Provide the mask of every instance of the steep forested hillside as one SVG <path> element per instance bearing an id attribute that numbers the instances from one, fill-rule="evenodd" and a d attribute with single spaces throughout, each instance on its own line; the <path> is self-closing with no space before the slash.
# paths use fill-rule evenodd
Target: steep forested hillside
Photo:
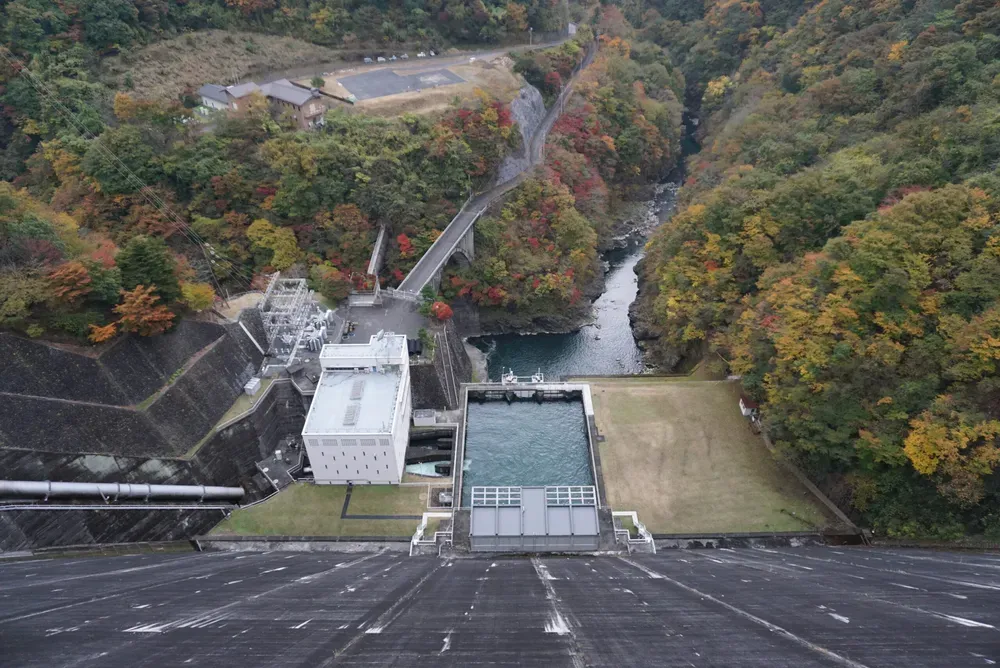
<path id="1" fill-rule="evenodd" d="M 881 531 L 901 535 L 955 536 L 967 532 L 1000 535 L 1000 387 L 996 365 L 1000 355 L 1000 172 L 1000 11 L 994 3 L 977 0 L 823 0 L 819 2 L 709 2 L 703 16 L 673 3 L 653 3 L 643 18 L 647 36 L 671 49 L 688 79 L 689 103 L 700 104 L 702 151 L 689 160 L 679 213 L 654 236 L 645 263 L 638 317 L 654 357 L 669 370 L 705 357 L 743 375 L 744 387 L 759 400 L 773 439 Z"/>
<path id="2" fill-rule="evenodd" d="M 391 44 L 406 38 L 499 40 L 497 31 L 476 32 L 503 24 L 517 31 L 529 15 L 539 31 L 556 20 L 556 8 L 528 3 L 436 5 L 367 4 L 202 0 L 161 2 L 14 0 L 0 4 L 0 172 L 0 276 L 0 327 L 36 336 L 102 342 L 121 330 L 152 334 L 167 330 L 183 310 L 202 310 L 213 305 L 213 288 L 241 292 L 257 284 L 261 274 L 294 266 L 310 275 L 316 287 L 333 299 L 342 298 L 352 284 L 363 288 L 367 263 L 379 224 L 388 224 L 396 240 L 389 262 L 397 278 L 409 270 L 473 189 L 488 184 L 498 163 L 521 142 L 506 105 L 484 93 L 433 117 L 373 118 L 332 110 L 322 131 L 303 133 L 259 96 L 206 131 L 191 121 L 193 100 L 143 100 L 100 78 L 100 62 L 106 55 L 189 28 L 238 26 L 268 32 L 300 32 L 308 25 L 327 24 L 328 39 L 354 39 L 361 33 L 374 44 Z"/>
<path id="3" fill-rule="evenodd" d="M 528 181 L 513 192 L 497 216 L 487 216 L 476 228 L 477 259 L 472 268 L 454 272 L 444 281 L 444 295 L 449 298 L 468 296 L 478 305 L 488 327 L 495 329 L 542 327 L 546 329 L 575 327 L 589 311 L 589 294 L 599 277 L 598 250 L 608 245 L 616 219 L 621 217 L 621 202 L 632 188 L 662 180 L 679 162 L 683 79 L 661 47 L 638 39 L 616 7 L 606 7 L 598 18 L 599 49 L 593 62 L 580 73 L 573 96 L 547 138 L 544 166 Z M 552 49 L 523 55 L 516 66 L 553 101 L 583 56 L 583 40 Z"/>

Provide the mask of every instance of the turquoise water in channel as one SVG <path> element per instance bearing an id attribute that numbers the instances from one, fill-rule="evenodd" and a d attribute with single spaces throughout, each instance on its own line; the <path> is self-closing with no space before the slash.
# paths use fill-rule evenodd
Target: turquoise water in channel
<path id="1" fill-rule="evenodd" d="M 469 338 L 469 342 L 486 354 L 489 380 L 497 381 L 508 368 L 521 376 L 529 376 L 540 370 L 548 380 L 558 381 L 559 376 L 639 374 L 645 369 L 642 354 L 633 336 L 628 317 L 628 310 L 637 293 L 637 278 L 633 268 L 642 256 L 643 239 L 632 239 L 624 249 L 617 249 L 606 254 L 605 259 L 611 264 L 606 279 L 605 292 L 595 301 L 593 309 L 594 322 L 573 333 L 525 335 L 509 334 Z"/>
<path id="2" fill-rule="evenodd" d="M 532 401 L 519 401 L 508 404 L 504 401 L 490 401 L 480 404 L 470 400 L 467 411 L 462 486 L 462 506 L 471 505 L 471 487 L 477 486 L 592 485 L 593 481 L 582 401 L 536 403 Z"/>

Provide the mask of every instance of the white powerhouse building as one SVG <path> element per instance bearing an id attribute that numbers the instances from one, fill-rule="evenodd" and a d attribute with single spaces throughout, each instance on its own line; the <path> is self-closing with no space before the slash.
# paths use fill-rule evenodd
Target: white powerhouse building
<path id="1" fill-rule="evenodd" d="M 399 483 L 403 473 L 411 413 L 409 362 L 406 336 L 380 333 L 365 344 L 333 344 L 322 347 L 320 362 L 323 370 L 302 433 L 316 482 L 321 484 L 368 483 Z"/>

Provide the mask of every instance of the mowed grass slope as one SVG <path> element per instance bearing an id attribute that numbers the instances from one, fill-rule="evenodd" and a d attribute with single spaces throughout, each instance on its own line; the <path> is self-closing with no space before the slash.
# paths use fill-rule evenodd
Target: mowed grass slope
<path id="1" fill-rule="evenodd" d="M 673 382 L 669 380 L 638 378 L 591 380 L 597 425 L 606 440 L 598 445 L 608 501 L 615 510 L 634 510 L 650 531 L 657 533 L 800 531 L 820 528 L 829 523 L 827 515 L 811 494 L 774 460 L 759 436 L 754 434 L 738 409 L 739 385 L 729 382 Z"/>
<path id="2" fill-rule="evenodd" d="M 237 510 L 210 533 L 218 535 L 361 536 L 411 536 L 420 522 L 416 520 L 340 519 L 347 486 L 295 484 L 262 503 L 253 507 Z M 419 515 L 426 510 L 427 488 L 384 485 L 355 486 L 348 512 L 353 515 Z"/>
<path id="3" fill-rule="evenodd" d="M 127 92 L 138 98 L 174 100 L 187 88 L 197 89 L 204 83 L 227 84 L 236 76 L 246 77 L 252 73 L 340 60 L 341 52 L 294 38 L 237 31 L 203 30 L 156 42 L 132 52 L 106 59 L 103 73 L 117 82 L 122 90 L 125 74 L 132 76 L 133 88 Z"/>

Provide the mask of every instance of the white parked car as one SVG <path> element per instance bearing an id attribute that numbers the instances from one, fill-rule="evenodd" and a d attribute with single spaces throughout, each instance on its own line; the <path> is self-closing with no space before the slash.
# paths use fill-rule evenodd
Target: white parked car
<path id="1" fill-rule="evenodd" d="M 385 63 L 386 61 L 387 60 L 383 57 L 380 56 L 377 58 L 377 62 L 380 63 Z"/>
<path id="2" fill-rule="evenodd" d="M 429 54 L 432 58 L 433 57 L 437 55 L 434 51 L 430 51 Z"/>
<path id="3" fill-rule="evenodd" d="M 393 54 L 389 59 L 390 61 L 394 61 L 393 62 L 398 60 L 397 56 Z"/>
<path id="4" fill-rule="evenodd" d="M 424 58 L 426 57 L 426 53 L 424 52 L 420 52 L 417 54 L 417 58 Z"/>
<path id="5" fill-rule="evenodd" d="M 365 57 L 364 59 L 364 63 L 366 64 L 370 64 L 373 63 L 373 59 L 370 57 Z"/>
<path id="6" fill-rule="evenodd" d="M 405 53 L 400 56 L 401 61 L 402 60 L 408 60 L 409 58 L 408 54 Z"/>

